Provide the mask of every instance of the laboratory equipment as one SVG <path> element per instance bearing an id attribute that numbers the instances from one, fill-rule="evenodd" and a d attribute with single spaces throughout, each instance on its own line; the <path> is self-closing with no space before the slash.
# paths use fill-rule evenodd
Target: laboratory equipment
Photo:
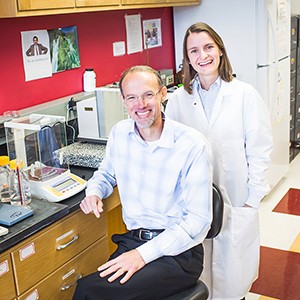
<path id="1" fill-rule="evenodd" d="M 129 117 L 126 108 L 125 108 L 121 99 L 121 93 L 118 85 L 114 85 L 103 87 L 97 87 L 95 91 L 97 97 L 95 97 L 77 102 L 77 108 L 79 132 L 79 138 L 81 139 L 102 140 L 106 141 L 109 135 L 111 128 L 118 122 Z"/>
<path id="2" fill-rule="evenodd" d="M 62 148 L 66 147 L 67 143 L 65 118 L 61 116 L 44 115 L 36 114 L 31 114 L 27 116 L 16 118 L 4 123 L 8 153 L 11 160 L 14 159 L 22 160 L 24 163 L 24 169 L 29 179 L 32 197 L 45 199 L 51 202 L 58 202 L 68 198 L 76 194 L 84 189 L 86 185 L 86 181 L 70 172 L 68 164 L 64 163 L 62 152 Z"/>

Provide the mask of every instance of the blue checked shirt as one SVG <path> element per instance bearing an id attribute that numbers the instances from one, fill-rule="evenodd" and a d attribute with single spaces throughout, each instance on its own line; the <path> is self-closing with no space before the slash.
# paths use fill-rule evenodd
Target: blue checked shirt
<path id="1" fill-rule="evenodd" d="M 211 198 L 212 194 L 212 159 L 211 148 L 203 135 L 194 129 L 174 121 L 163 115 L 165 120 L 162 134 L 157 144 L 150 145 L 140 137 L 132 119 L 124 120 L 115 125 L 111 131 L 106 148 L 106 155 L 99 168 L 88 182 L 86 195 L 97 195 L 102 199 L 107 197 L 113 192 L 113 188 L 117 185 L 122 205 L 123 218 L 128 230 L 141 228 L 154 229 L 166 229 L 161 234 L 137 248 L 146 263 L 150 262 L 162 256 L 179 254 L 203 241 L 210 227 L 212 216 Z"/>

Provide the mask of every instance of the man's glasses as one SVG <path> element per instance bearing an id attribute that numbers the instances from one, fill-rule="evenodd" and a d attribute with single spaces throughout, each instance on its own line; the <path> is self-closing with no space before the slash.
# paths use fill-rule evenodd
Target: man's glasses
<path id="1" fill-rule="evenodd" d="M 151 100 L 161 91 L 161 88 L 155 93 L 151 91 L 146 92 L 139 96 L 135 95 L 128 95 L 123 97 L 124 100 L 131 103 L 137 102 L 139 99 L 140 98 L 144 100 L 150 101 Z"/>

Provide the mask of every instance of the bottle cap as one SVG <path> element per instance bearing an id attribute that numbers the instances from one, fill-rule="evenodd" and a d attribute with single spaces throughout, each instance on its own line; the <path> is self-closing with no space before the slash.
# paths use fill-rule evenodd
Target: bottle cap
<path id="1" fill-rule="evenodd" d="M 94 71 L 94 69 L 92 68 L 86 68 L 85 71 Z"/>
<path id="2" fill-rule="evenodd" d="M 17 169 L 16 168 L 16 167 L 20 167 L 23 168 L 24 166 L 24 161 L 15 159 L 13 160 L 11 160 L 9 164 L 10 164 L 10 168 L 13 170 Z"/>
<path id="3" fill-rule="evenodd" d="M 9 157 L 7 156 L 0 156 L 0 166 L 4 166 L 9 164 Z"/>

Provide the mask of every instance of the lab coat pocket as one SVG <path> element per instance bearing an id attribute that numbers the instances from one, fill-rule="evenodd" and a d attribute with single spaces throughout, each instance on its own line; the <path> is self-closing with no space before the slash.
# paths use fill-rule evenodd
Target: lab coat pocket
<path id="1" fill-rule="evenodd" d="M 232 242 L 235 247 L 237 246 L 246 247 L 250 245 L 259 235 L 259 226 L 258 211 L 256 208 L 242 207 L 232 207 Z"/>
<path id="2" fill-rule="evenodd" d="M 240 169 L 241 167 L 246 165 L 246 160 L 245 156 L 244 143 L 243 139 L 238 139 L 236 140 L 229 140 L 223 143 L 222 144 L 222 159 L 224 170 L 229 171 L 234 171 Z"/>

